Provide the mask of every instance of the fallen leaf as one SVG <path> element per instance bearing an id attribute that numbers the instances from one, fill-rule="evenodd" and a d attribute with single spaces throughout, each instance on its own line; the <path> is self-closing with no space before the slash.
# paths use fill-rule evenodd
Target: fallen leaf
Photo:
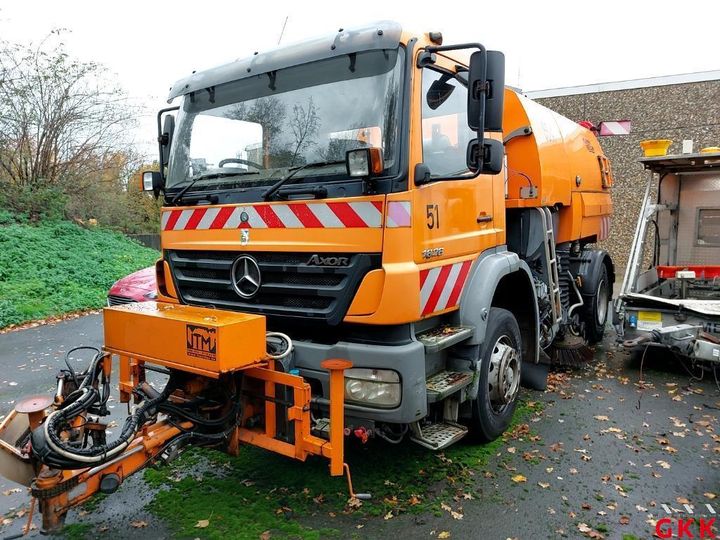
<path id="1" fill-rule="evenodd" d="M 703 494 L 705 497 L 711 500 L 715 499 L 717 495 L 711 492 L 707 492 Z"/>
<path id="2" fill-rule="evenodd" d="M 655 462 L 661 466 L 661 467 L 665 469 L 669 469 L 671 468 L 670 464 L 665 461 L 660 460 Z"/>
<path id="3" fill-rule="evenodd" d="M 259 540 L 270 540 L 271 536 L 270 530 L 266 530 L 259 536 Z"/>
<path id="4" fill-rule="evenodd" d="M 527 478 L 524 476 L 520 474 L 516 475 L 511 478 L 513 482 L 519 483 L 523 483 L 527 481 Z"/>
<path id="5" fill-rule="evenodd" d="M 630 518 L 627 516 L 621 516 L 619 520 L 619 523 L 623 525 L 628 525 L 630 522 Z"/>
<path id="6" fill-rule="evenodd" d="M 590 510 L 591 509 L 591 505 L 588 503 L 584 503 L 581 505 L 582 509 L 586 510 Z"/>
<path id="7" fill-rule="evenodd" d="M 506 451 L 512 454 L 515 454 L 516 452 L 516 448 L 514 447 L 508 447 Z"/>
<path id="8" fill-rule="evenodd" d="M 605 415 L 597 415 L 593 417 L 593 418 L 599 421 L 608 421 L 609 419 L 609 417 Z"/>
<path id="9" fill-rule="evenodd" d="M 545 489 L 549 487 L 550 485 L 549 483 L 539 482 L 538 481 L 538 485 L 542 488 Z"/>
<path id="10" fill-rule="evenodd" d="M 22 490 L 19 488 L 14 488 L 3 491 L 2 493 L 4 496 L 8 496 L 15 493 L 20 493 Z"/>
<path id="11" fill-rule="evenodd" d="M 384 516 L 384 520 L 388 520 L 393 518 L 394 516 L 391 510 Z"/>
<path id="12" fill-rule="evenodd" d="M 194 527 L 197 528 L 206 528 L 208 527 L 210 523 L 209 519 L 201 519 L 203 520 L 198 520 Z"/>
<path id="13" fill-rule="evenodd" d="M 142 520 L 136 520 L 131 522 L 131 526 L 135 528 L 144 528 L 148 526 L 148 523 Z"/>
<path id="14" fill-rule="evenodd" d="M 447 539 L 451 537 L 451 536 L 450 532 L 446 531 L 441 531 L 438 535 L 438 539 Z"/>
<path id="15" fill-rule="evenodd" d="M 676 500 L 679 504 L 689 504 L 690 502 L 687 498 L 683 497 L 677 497 Z"/>

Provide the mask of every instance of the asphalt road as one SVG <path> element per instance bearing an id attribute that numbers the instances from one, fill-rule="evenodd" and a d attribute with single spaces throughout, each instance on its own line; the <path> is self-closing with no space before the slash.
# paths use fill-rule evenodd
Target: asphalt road
<path id="1" fill-rule="evenodd" d="M 623 538 L 652 538 L 655 521 L 667 515 L 662 505 L 667 504 L 673 518 L 688 516 L 683 504 L 694 504 L 694 516 L 711 516 L 707 503 L 720 514 L 720 428 L 718 419 L 720 393 L 711 375 L 697 381 L 673 360 L 667 361 L 650 351 L 641 362 L 614 350 L 611 337 L 595 351 L 595 362 L 583 368 L 554 374 L 547 393 L 527 392 L 526 398 L 543 403 L 543 410 L 527 420 L 527 432 L 523 427 L 509 436 L 505 445 L 476 476 L 478 496 L 467 500 L 460 497 L 451 506 L 451 510 L 412 516 L 402 514 L 391 519 L 363 518 L 323 511 L 302 519 L 310 527 L 339 529 L 346 538 L 416 537 L 437 538 Z M 0 417 L 8 412 L 20 396 L 54 391 L 54 375 L 63 364 L 64 351 L 78 344 L 101 345 L 101 316 L 92 315 L 74 320 L 0 335 Z M 140 476 L 130 478 L 116 494 L 104 500 L 94 514 L 70 513 L 68 523 L 93 522 L 95 535 L 107 531 L 103 537 L 127 536 L 130 520 L 147 520 L 149 527 L 131 531 L 133 537 L 161 538 L 169 536 L 163 523 L 143 509 L 153 496 Z M 0 528 L 0 538 L 21 531 L 28 500 L 27 492 L 0 478 L 0 515 L 8 520 Z M 125 407 L 114 407 L 113 416 L 124 416 Z"/>

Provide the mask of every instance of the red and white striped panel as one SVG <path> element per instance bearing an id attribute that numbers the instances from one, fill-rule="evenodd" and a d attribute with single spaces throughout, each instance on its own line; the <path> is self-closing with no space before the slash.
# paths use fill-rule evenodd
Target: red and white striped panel
<path id="1" fill-rule="evenodd" d="M 199 207 L 181 210 L 167 210 L 162 213 L 161 230 L 166 231 L 251 228 L 378 228 L 382 227 L 382 216 L 383 205 L 382 201 L 365 201 L 361 202 L 295 203 L 239 206 Z"/>
<path id="2" fill-rule="evenodd" d="M 386 223 L 386 227 L 390 228 L 411 227 L 411 205 L 410 201 L 390 201 L 387 206 Z"/>
<path id="3" fill-rule="evenodd" d="M 599 134 L 602 136 L 627 135 L 631 132 L 631 121 L 627 120 L 623 120 L 621 121 L 605 121 L 600 123 L 600 127 Z"/>
<path id="4" fill-rule="evenodd" d="M 600 241 L 605 240 L 609 237 L 611 219 L 610 216 L 602 216 L 600 219 L 600 231 L 598 240 Z"/>
<path id="5" fill-rule="evenodd" d="M 420 298 L 421 316 L 457 306 L 463 288 L 468 276 L 472 261 L 466 261 L 420 271 Z"/>

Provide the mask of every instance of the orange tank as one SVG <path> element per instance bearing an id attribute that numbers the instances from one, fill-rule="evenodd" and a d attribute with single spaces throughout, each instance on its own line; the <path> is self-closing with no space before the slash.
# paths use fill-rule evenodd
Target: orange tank
<path id="1" fill-rule="evenodd" d="M 507 165 L 506 208 L 555 207 L 560 208 L 558 233 L 556 239 L 558 243 L 580 239 L 595 235 L 601 240 L 607 236 L 612 205 L 609 189 L 612 185 L 612 175 L 609 163 L 593 133 L 575 122 L 525 97 L 510 89 L 506 89 L 503 122 L 503 135 L 505 140 Z"/>

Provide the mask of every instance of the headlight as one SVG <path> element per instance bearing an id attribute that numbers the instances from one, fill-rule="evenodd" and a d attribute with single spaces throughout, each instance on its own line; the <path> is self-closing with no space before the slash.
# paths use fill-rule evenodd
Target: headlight
<path id="1" fill-rule="evenodd" d="M 399 374 L 391 370 L 381 370 L 361 368 L 353 368 L 345 371 L 345 401 L 350 402 L 389 408 L 397 406 L 401 403 L 401 387 Z"/>

